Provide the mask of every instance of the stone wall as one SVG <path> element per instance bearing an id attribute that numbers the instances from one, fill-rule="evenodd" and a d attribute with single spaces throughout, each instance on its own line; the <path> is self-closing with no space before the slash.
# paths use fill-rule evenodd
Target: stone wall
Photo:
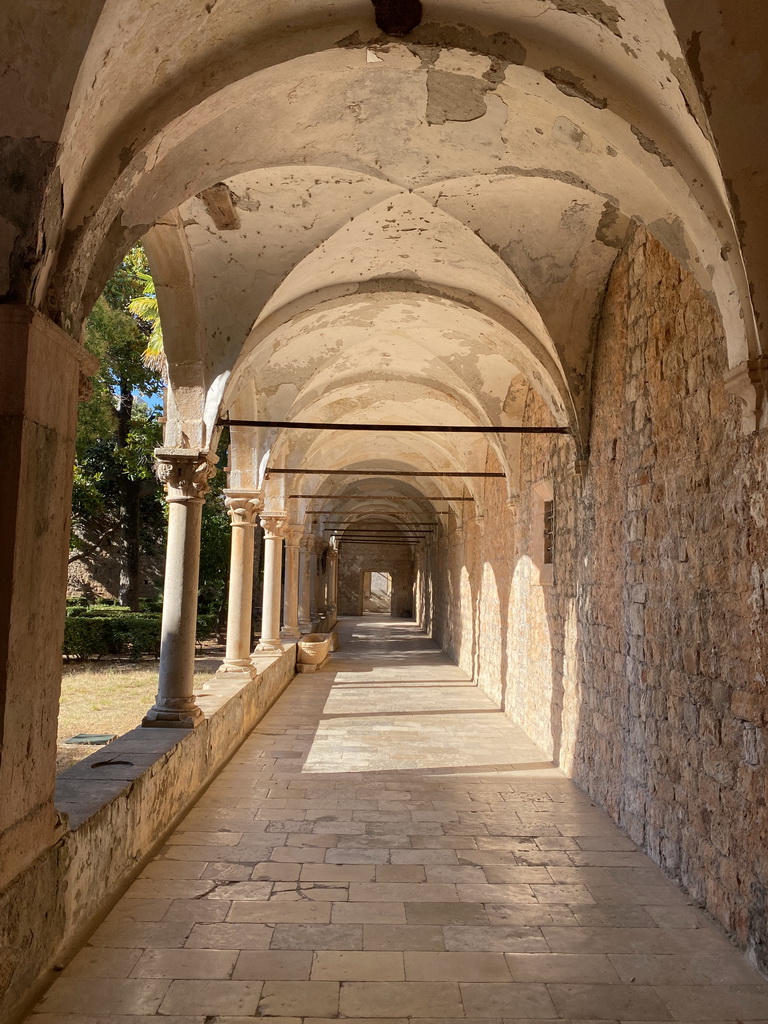
<path id="1" fill-rule="evenodd" d="M 415 566 L 414 551 L 411 547 L 400 544 L 357 544 L 347 541 L 341 545 L 339 559 L 338 596 L 338 615 L 362 615 L 363 574 L 369 571 L 390 573 L 392 577 L 392 594 L 391 613 L 393 617 L 413 617 L 415 613 L 414 602 Z"/>
<path id="2" fill-rule="evenodd" d="M 725 349 L 719 318 L 693 281 L 656 241 L 639 228 L 615 265 L 605 302 L 595 363 L 589 467 L 583 480 L 574 474 L 572 442 L 560 437 L 527 437 L 522 443 L 520 497 L 515 514 L 507 509 L 501 487 L 486 489 L 483 521 L 469 521 L 441 538 L 436 576 L 435 634 L 464 669 L 659 863 L 668 870 L 768 970 L 768 731 L 768 696 L 765 677 L 768 651 L 768 439 L 765 434 L 741 435 L 739 409 L 724 391 Z M 556 525 L 553 569 L 541 567 L 542 493 L 554 496 Z M 530 393 L 524 420 L 532 424 L 552 422 L 540 399 Z"/>
<path id="3" fill-rule="evenodd" d="M 579 652 L 584 682 L 582 718 L 576 742 L 576 778 L 654 858 L 678 878 L 742 944 L 751 946 L 762 969 L 768 969 L 768 807 L 767 692 L 765 676 L 768 651 L 768 438 L 764 432 L 742 437 L 738 405 L 724 393 L 725 345 L 717 315 L 692 280 L 656 241 L 639 231 L 614 269 L 605 306 L 594 383 L 592 446 L 587 490 L 583 506 Z"/>
<path id="4" fill-rule="evenodd" d="M 68 564 L 67 581 L 67 598 L 84 598 L 89 601 L 104 600 L 118 601 L 120 593 L 120 565 L 118 545 L 105 542 L 103 547 Z M 161 596 L 164 566 L 164 552 L 158 551 L 154 556 L 141 556 L 140 563 L 139 596 L 142 599 L 154 600 Z"/>

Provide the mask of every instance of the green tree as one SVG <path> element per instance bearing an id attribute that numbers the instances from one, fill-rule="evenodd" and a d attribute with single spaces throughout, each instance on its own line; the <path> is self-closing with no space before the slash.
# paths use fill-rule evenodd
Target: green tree
<path id="1" fill-rule="evenodd" d="M 138 245 L 128 253 L 108 283 L 88 319 L 85 334 L 86 347 L 99 359 L 100 369 L 94 379 L 92 395 L 82 406 L 78 425 L 73 506 L 72 561 L 93 554 L 107 539 L 120 541 L 120 603 L 138 611 L 141 552 L 152 547 L 163 527 L 158 485 L 153 476 L 153 449 L 162 442 L 161 426 L 149 401 L 163 392 L 163 377 L 142 358 L 154 325 L 131 314 L 129 304 L 144 291 L 149 271 L 144 251 Z"/>
<path id="2" fill-rule="evenodd" d="M 128 303 L 128 309 L 137 318 L 151 327 L 142 356 L 145 365 L 165 378 L 167 377 L 167 363 L 164 350 L 162 327 L 159 312 L 159 308 L 154 281 L 149 273 L 137 270 L 138 279 L 143 283 L 143 291 Z"/>
<path id="3" fill-rule="evenodd" d="M 86 346 L 99 360 L 100 370 L 93 380 L 92 396 L 81 406 L 78 427 L 73 502 L 73 526 L 70 561 L 87 558 L 108 540 L 118 539 L 120 555 L 120 603 L 135 610 L 139 609 L 140 555 L 155 553 L 164 543 L 167 510 L 162 491 L 154 476 L 154 449 L 162 444 L 162 427 L 150 400 L 163 394 L 167 369 L 155 287 L 144 250 L 139 244 L 130 250 L 107 284 L 86 325 Z M 230 530 L 222 493 L 227 476 L 220 468 L 203 508 L 200 575 L 200 610 L 218 614 L 221 623 L 225 612 L 229 565 Z M 220 467 L 226 464 L 227 431 L 219 444 Z"/>

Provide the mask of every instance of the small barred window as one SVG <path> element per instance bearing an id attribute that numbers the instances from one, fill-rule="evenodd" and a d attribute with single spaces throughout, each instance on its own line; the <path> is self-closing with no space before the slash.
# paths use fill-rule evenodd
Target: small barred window
<path id="1" fill-rule="evenodd" d="M 544 564 L 553 564 L 554 535 L 554 500 L 544 502 L 543 530 L 544 532 Z"/>

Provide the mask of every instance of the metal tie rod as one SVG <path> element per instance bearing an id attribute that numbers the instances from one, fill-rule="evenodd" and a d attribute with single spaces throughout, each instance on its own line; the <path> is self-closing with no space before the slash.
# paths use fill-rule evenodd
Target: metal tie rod
<path id="1" fill-rule="evenodd" d="M 217 422 L 220 426 L 252 427 L 290 429 L 337 430 L 395 432 L 441 432 L 495 434 L 570 434 L 570 428 L 566 426 L 496 426 L 450 425 L 322 423 L 313 422 L 257 420 L 220 418 Z"/>
<path id="2" fill-rule="evenodd" d="M 328 515 L 333 511 L 339 511 L 339 510 L 313 509 L 306 509 L 306 516 L 318 517 Z M 450 511 L 444 510 L 433 510 L 431 513 L 437 516 L 454 514 Z M 392 515 L 395 511 L 388 512 L 366 513 L 363 514 L 372 514 L 377 516 Z M 420 510 L 411 510 L 415 512 L 423 512 L 427 515 L 426 510 L 418 509 Z M 328 520 L 332 522 L 344 522 L 344 520 Z M 425 523 L 424 525 L 439 525 L 436 523 Z M 340 510 L 340 515 L 343 514 L 343 510 Z M 349 514 L 353 514 L 351 511 Z"/>
<path id="3" fill-rule="evenodd" d="M 365 524 L 365 520 L 359 519 L 349 522 L 338 519 L 327 519 L 323 528 L 338 527 L 353 527 L 360 528 Z M 388 526 L 392 523 L 392 530 L 401 527 L 405 529 L 416 527 L 426 527 L 435 528 L 437 524 L 427 521 L 423 521 L 399 524 L 395 524 L 390 521 L 385 521 L 385 525 Z"/>
<path id="4" fill-rule="evenodd" d="M 506 474 L 499 472 L 473 472 L 451 471 L 408 471 L 400 472 L 389 470 L 340 470 L 318 469 L 288 468 L 276 468 L 268 467 L 265 472 L 267 478 L 270 474 L 287 475 L 316 475 L 355 476 L 409 477 L 452 478 L 504 478 Z"/>
<path id="5" fill-rule="evenodd" d="M 383 542 L 380 540 L 342 540 L 338 543 L 350 544 L 371 545 L 381 546 Z M 403 546 L 407 546 L 415 542 L 403 540 L 394 540 L 385 543 L 393 545 Z"/>
<path id="6" fill-rule="evenodd" d="M 413 501 L 418 502 L 449 501 L 475 501 L 474 497 L 468 496 L 445 496 L 441 495 L 431 496 L 417 496 L 382 494 L 354 494 L 350 495 L 336 494 L 318 494 L 289 494 L 288 499 L 299 499 L 334 500 L 344 502 L 355 500 Z"/>
<path id="7" fill-rule="evenodd" d="M 410 531 L 401 533 L 389 533 L 383 534 L 375 532 L 350 532 L 346 531 L 332 530 L 330 534 L 344 539 L 358 537 L 387 539 L 414 538 L 420 539 L 431 535 L 432 534 L 421 531 L 417 532 Z"/>

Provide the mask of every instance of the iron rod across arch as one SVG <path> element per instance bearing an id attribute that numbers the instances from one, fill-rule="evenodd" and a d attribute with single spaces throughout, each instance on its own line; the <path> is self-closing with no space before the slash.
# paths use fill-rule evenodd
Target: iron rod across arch
<path id="1" fill-rule="evenodd" d="M 287 499 L 301 499 L 334 500 L 344 502 L 354 500 L 376 500 L 430 502 L 437 501 L 475 501 L 473 496 L 421 496 L 378 494 L 356 494 L 352 495 L 332 494 L 290 494 Z M 437 512 L 434 514 L 443 514 Z"/>
<path id="2" fill-rule="evenodd" d="M 287 475 L 321 475 L 354 476 L 409 477 L 452 478 L 504 478 L 505 474 L 500 472 L 428 471 L 360 470 L 345 470 L 290 468 L 278 468 L 268 467 L 264 473 L 267 478 L 270 474 Z"/>
<path id="3" fill-rule="evenodd" d="M 396 432 L 440 432 L 498 434 L 570 434 L 570 428 L 566 426 L 485 426 L 461 425 L 381 424 L 320 423 L 314 422 L 254 420 L 221 418 L 216 422 L 220 426 L 273 427 L 283 429 L 302 429 Z"/>

